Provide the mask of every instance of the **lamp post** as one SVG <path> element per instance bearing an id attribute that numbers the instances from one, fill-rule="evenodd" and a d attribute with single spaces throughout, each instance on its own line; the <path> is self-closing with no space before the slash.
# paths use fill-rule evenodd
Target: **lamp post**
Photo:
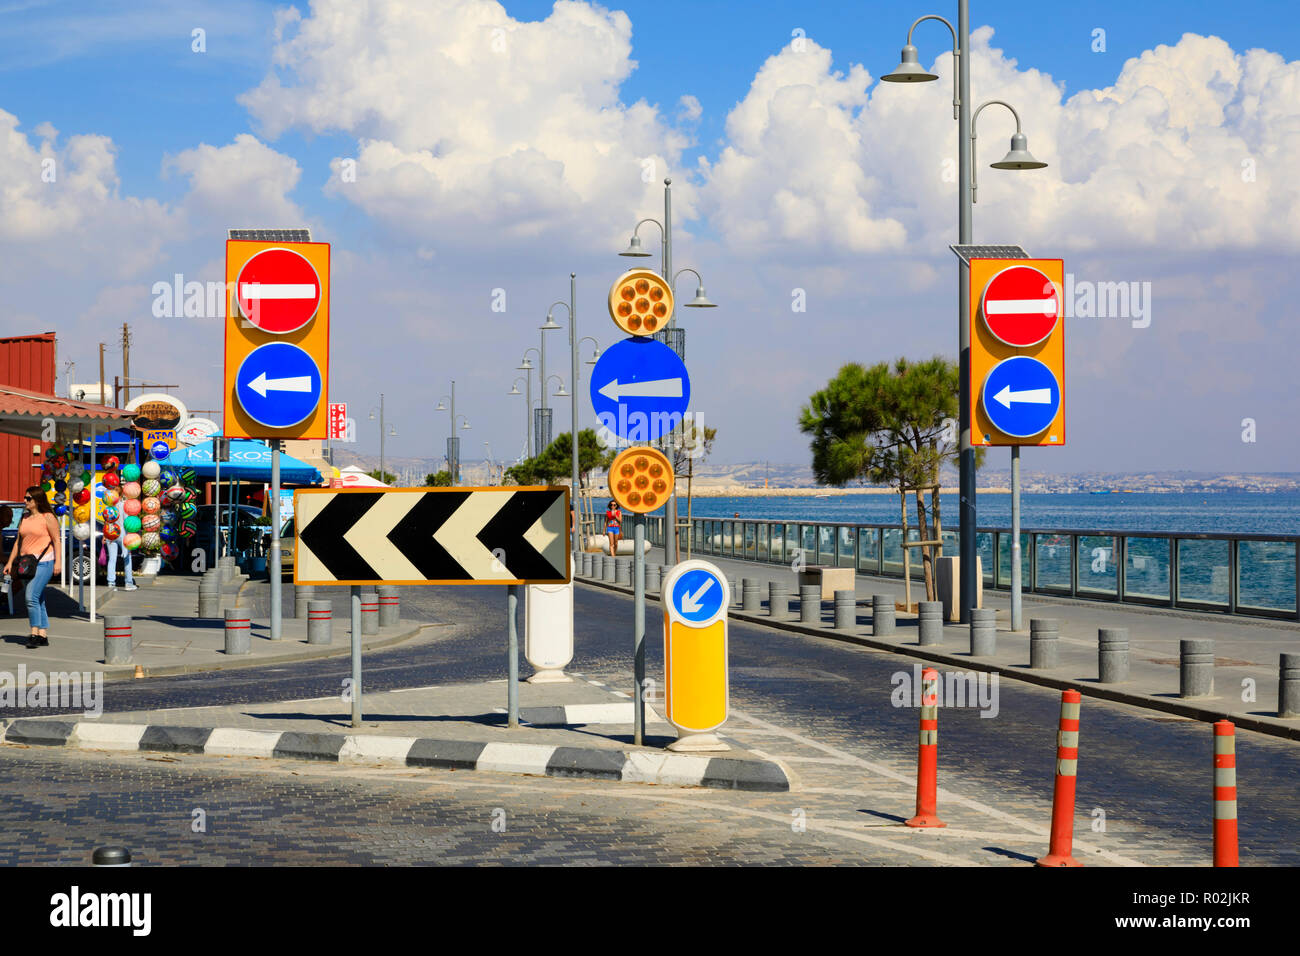
<path id="1" fill-rule="evenodd" d="M 450 430 L 447 447 L 448 469 L 451 473 L 452 484 L 456 485 L 459 481 L 459 440 L 455 434 L 458 417 L 455 411 L 455 383 L 452 379 L 451 384 L 450 396 L 445 396 L 439 400 L 435 410 L 448 410 L 448 402 L 450 406 Z M 470 425 L 466 416 L 458 416 L 466 419 L 461 430 L 468 430 Z"/>
<path id="2" fill-rule="evenodd" d="M 385 441 L 384 394 L 381 392 L 379 412 L 380 463 L 379 467 L 380 475 L 379 480 L 384 482 L 386 473 L 385 464 L 385 453 L 384 449 Z M 389 426 L 391 437 L 396 437 L 395 426 Z M 375 420 L 374 408 L 369 411 L 369 420 Z"/>
<path id="3" fill-rule="evenodd" d="M 625 257 L 647 257 L 651 255 L 643 249 L 638 235 L 639 227 L 649 221 L 659 226 L 661 233 L 661 265 L 660 274 L 672 285 L 674 279 L 672 266 L 671 177 L 664 178 L 664 215 L 662 223 L 652 218 L 641 219 L 636 225 L 627 249 L 618 254 Z M 665 536 L 665 559 L 671 565 L 678 563 L 679 557 L 677 522 L 677 492 L 675 481 L 666 507 L 668 532 Z M 675 309 L 670 315 L 667 326 L 653 336 L 671 346 L 684 361 L 684 330 L 676 329 Z M 704 294 L 703 284 L 701 279 L 695 302 L 687 303 L 687 307 L 713 307 Z M 693 270 L 689 270 L 699 278 L 699 273 Z"/>
<path id="4" fill-rule="evenodd" d="M 531 386 L 530 382 L 526 382 L 528 393 L 526 401 L 525 422 L 525 447 L 524 451 L 525 457 L 531 457 L 531 416 L 532 412 L 531 407 Z M 524 395 L 518 388 L 518 383 L 525 380 L 520 377 L 516 377 L 512 384 L 512 388 L 506 395 Z"/>
<path id="5" fill-rule="evenodd" d="M 527 437 L 527 457 L 532 458 L 536 453 L 533 426 L 533 404 L 531 388 L 531 380 L 533 367 L 528 357 L 528 352 L 537 352 L 538 350 L 530 347 L 526 349 L 517 370 L 526 371 Z"/>
<path id="6" fill-rule="evenodd" d="M 959 176 L 958 226 L 960 245 L 966 245 L 972 242 L 973 169 L 974 129 L 970 107 L 970 37 L 969 0 L 958 0 L 958 24 L 956 28 L 942 16 L 926 15 L 916 20 L 909 29 L 900 64 L 894 71 L 881 77 L 881 81 L 903 83 L 935 81 L 938 77 L 920 66 L 917 48 L 912 43 L 912 33 L 925 20 L 938 20 L 948 28 L 953 37 L 954 77 L 954 119 L 958 120 Z M 977 559 L 975 453 L 970 441 L 972 411 L 970 405 L 970 340 L 966 311 L 969 298 L 969 266 L 965 258 L 959 257 L 959 294 L 958 298 L 960 443 L 959 448 L 960 620 L 966 624 L 975 598 L 977 582 L 975 565 Z M 1046 166 L 1029 157 L 1017 116 L 1017 132 L 1012 140 L 1012 152 L 1002 163 L 992 164 L 996 168 L 1023 169 Z M 1020 565 L 1013 553 L 1013 567 Z M 1018 536 L 1012 547 L 1018 550 Z"/>
<path id="7" fill-rule="evenodd" d="M 578 402 L 576 398 L 578 391 L 579 374 L 577 354 L 578 341 L 576 337 L 576 273 L 570 273 L 570 299 L 568 303 L 557 301 L 548 308 L 546 324 L 541 327 L 544 331 L 555 325 L 552 315 L 555 306 L 565 306 L 569 320 L 569 339 L 571 363 L 571 382 L 574 386 L 571 398 L 571 493 L 570 510 L 571 532 L 571 551 L 576 552 L 581 550 L 579 523 L 578 519 L 579 467 Z"/>

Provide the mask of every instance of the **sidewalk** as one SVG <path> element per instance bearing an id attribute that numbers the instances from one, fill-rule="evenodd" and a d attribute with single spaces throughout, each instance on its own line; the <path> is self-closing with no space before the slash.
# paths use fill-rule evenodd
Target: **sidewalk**
<path id="1" fill-rule="evenodd" d="M 77 608 L 75 587 L 69 596 L 56 588 L 47 589 L 46 602 L 50 618 L 49 647 L 28 650 L 25 645 L 30 630 L 23 607 L 16 603 L 14 616 L 0 618 L 0 672 L 16 674 L 22 664 L 27 670 L 102 671 L 106 680 L 133 678 L 137 663 L 147 676 L 164 676 L 349 654 L 350 621 L 346 615 L 333 617 L 331 645 L 307 645 L 307 620 L 294 619 L 293 587 L 285 587 L 281 641 L 271 641 L 269 620 L 254 618 L 251 627 L 251 654 L 235 657 L 224 654 L 224 620 L 197 618 L 199 577 L 165 575 L 154 579 L 136 575 L 137 591 L 99 589 L 95 622 Z M 131 615 L 134 659 L 127 665 L 104 664 L 103 615 Z M 401 642 L 419 633 L 420 623 L 403 619 L 399 624 L 363 638 L 363 648 L 370 650 Z M 222 587 L 222 610 L 239 605 L 240 591 L 251 583 L 240 574 Z"/>
<path id="2" fill-rule="evenodd" d="M 984 607 L 997 609 L 997 650 L 993 656 L 976 659 L 969 654 L 969 626 L 945 623 L 943 645 L 920 646 L 916 615 L 897 611 L 895 635 L 877 637 L 871 634 L 871 596 L 885 593 L 901 604 L 904 594 L 903 580 L 856 575 L 857 626 L 848 630 L 834 630 L 832 602 L 822 602 L 819 625 L 800 625 L 797 575 L 788 567 L 707 556 L 733 583 L 731 618 L 835 639 L 848 640 L 955 667 L 999 672 L 1002 676 L 1055 687 L 1075 687 L 1085 694 L 1206 720 L 1228 717 L 1244 728 L 1300 740 L 1300 719 L 1277 719 L 1278 654 L 1300 651 L 1300 624 L 1131 607 L 1026 595 L 1023 600 L 1024 631 L 1009 630 L 1009 594 L 985 590 Z M 1195 637 L 1215 640 L 1215 695 L 1198 698 L 1179 698 L 1179 641 Z M 1117 685 L 1098 683 L 1097 629 L 1128 627 L 1130 642 L 1130 679 Z M 1028 622 L 1036 616 L 1060 621 L 1059 666 L 1048 670 L 1030 670 Z M 790 613 L 785 621 L 772 621 L 768 608 L 768 583 L 785 583 L 790 591 Z M 733 585 L 745 578 L 759 579 L 762 608 L 756 615 L 740 611 L 741 589 Z M 665 559 L 661 548 L 651 548 L 646 562 L 657 563 Z M 632 589 L 588 580 L 578 575 L 575 580 L 628 592 Z M 912 601 L 924 598 L 924 586 L 913 581 Z M 659 602 L 660 594 L 648 591 L 649 600 Z M 1242 699 L 1248 695 L 1253 681 L 1254 700 Z"/>
<path id="3" fill-rule="evenodd" d="M 506 727 L 507 686 L 505 680 L 366 693 L 361 727 L 351 728 L 350 703 L 340 696 L 269 703 L 110 713 L 96 719 L 28 718 L 0 724 L 0 743 L 97 750 L 141 750 L 466 770 L 605 779 L 634 783 L 782 792 L 789 789 L 789 778 L 780 765 L 729 740 L 731 751 L 703 754 L 678 754 L 664 750 L 677 734 L 648 701 L 644 746 L 633 746 L 633 704 L 628 694 L 572 672 L 570 683 L 519 684 L 520 728 Z"/>

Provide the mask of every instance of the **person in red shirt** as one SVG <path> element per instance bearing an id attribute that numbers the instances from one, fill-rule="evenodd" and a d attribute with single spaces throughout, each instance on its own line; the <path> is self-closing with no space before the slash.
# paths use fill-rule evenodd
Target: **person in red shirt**
<path id="1" fill-rule="evenodd" d="M 606 532 L 609 540 L 611 556 L 616 556 L 622 521 L 622 514 L 615 501 L 610 500 L 605 514 L 606 524 Z"/>

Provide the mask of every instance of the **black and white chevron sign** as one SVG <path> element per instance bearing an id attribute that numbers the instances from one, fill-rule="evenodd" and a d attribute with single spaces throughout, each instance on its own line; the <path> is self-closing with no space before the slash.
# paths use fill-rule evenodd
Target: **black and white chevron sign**
<path id="1" fill-rule="evenodd" d="M 563 487 L 495 487 L 491 488 L 299 490 L 294 497 L 297 537 L 293 567 L 295 584 L 507 584 L 562 583 L 569 582 L 568 489 Z"/>

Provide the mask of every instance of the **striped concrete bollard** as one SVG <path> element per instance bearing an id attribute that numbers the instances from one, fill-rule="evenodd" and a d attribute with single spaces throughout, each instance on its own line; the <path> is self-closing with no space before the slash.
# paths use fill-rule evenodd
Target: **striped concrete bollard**
<path id="1" fill-rule="evenodd" d="M 378 621 L 380 628 L 396 626 L 400 618 L 400 589 L 395 586 L 380 586 L 377 590 L 379 602 Z"/>
<path id="2" fill-rule="evenodd" d="M 656 563 L 647 563 L 645 570 L 645 590 L 649 593 L 656 593 L 661 590 L 662 582 L 662 566 Z"/>
<path id="3" fill-rule="evenodd" d="M 788 615 L 789 594 L 787 585 L 776 582 L 769 582 L 769 615 L 772 620 L 784 620 Z"/>
<path id="4" fill-rule="evenodd" d="M 298 620 L 307 620 L 309 603 L 315 598 L 315 585 L 294 585 L 294 618 Z"/>
<path id="5" fill-rule="evenodd" d="M 362 591 L 361 596 L 361 635 L 375 635 L 379 633 L 379 601 L 378 594 L 373 591 Z"/>
<path id="6" fill-rule="evenodd" d="M 1278 718 L 1293 718 L 1300 717 L 1300 653 L 1281 653 L 1279 663 Z"/>
<path id="7" fill-rule="evenodd" d="M 625 586 L 632 586 L 632 558 L 616 558 L 616 570 L 615 583 Z"/>
<path id="8" fill-rule="evenodd" d="M 969 611 L 970 650 L 971 656 L 991 657 L 996 651 L 996 613 L 994 609 L 988 608 L 974 608 Z"/>
<path id="9" fill-rule="evenodd" d="M 328 600 L 312 599 L 309 604 L 307 632 L 309 645 L 332 644 L 332 602 Z"/>
<path id="10" fill-rule="evenodd" d="M 617 558 L 609 555 L 603 558 L 603 580 L 608 583 L 617 583 Z"/>
<path id="11" fill-rule="evenodd" d="M 132 618 L 128 615 L 107 615 L 103 617 L 104 627 L 104 641 L 105 655 L 104 659 L 106 664 L 129 664 L 132 660 Z"/>
<path id="12" fill-rule="evenodd" d="M 224 647 L 226 655 L 245 655 L 251 653 L 251 617 L 250 608 L 239 606 L 224 611 Z"/>
<path id="13" fill-rule="evenodd" d="M 834 628 L 840 630 L 850 630 L 857 626 L 857 617 L 856 592 L 852 590 L 836 590 L 834 594 Z"/>
<path id="14" fill-rule="evenodd" d="M 821 589 L 820 584 L 799 585 L 800 605 L 800 622 L 806 624 L 819 624 L 821 620 Z"/>
<path id="15" fill-rule="evenodd" d="M 753 578 L 743 578 L 742 583 L 742 609 L 748 613 L 757 613 L 761 608 L 761 592 L 759 579 Z"/>
<path id="16" fill-rule="evenodd" d="M 1115 683 L 1127 681 L 1129 677 L 1129 633 L 1127 628 L 1103 628 L 1098 631 L 1099 683 Z"/>
<path id="17" fill-rule="evenodd" d="M 1050 669 L 1059 665 L 1059 623 L 1058 619 L 1034 618 L 1030 621 L 1030 669 Z"/>
<path id="18" fill-rule="evenodd" d="M 943 641 L 943 603 L 939 601 L 923 601 L 918 603 L 918 632 L 920 645 L 941 645 Z"/>
<path id="19" fill-rule="evenodd" d="M 210 578 L 206 573 L 199 583 L 197 617 L 204 619 L 216 618 L 220 616 L 221 607 L 220 572 Z"/>
<path id="20" fill-rule="evenodd" d="M 1185 698 L 1208 696 L 1213 694 L 1214 682 L 1214 641 L 1210 639 L 1185 639 L 1180 642 L 1180 697 Z"/>
<path id="21" fill-rule="evenodd" d="M 896 617 L 893 595 L 887 595 L 875 594 L 872 599 L 872 635 L 877 636 L 888 636 L 895 634 Z"/>
<path id="22" fill-rule="evenodd" d="M 1231 721 L 1221 720 L 1214 724 L 1214 803 L 1213 866 L 1218 867 L 1235 867 L 1239 866 L 1238 843 L 1238 824 L 1235 749 L 1235 726 Z"/>

